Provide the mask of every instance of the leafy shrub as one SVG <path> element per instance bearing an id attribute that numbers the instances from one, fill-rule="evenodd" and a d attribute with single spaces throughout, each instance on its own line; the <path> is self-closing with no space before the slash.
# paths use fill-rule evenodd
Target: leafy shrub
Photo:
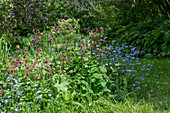
<path id="1" fill-rule="evenodd" d="M 1 9 L 0 17 L 2 21 L 1 22 L 1 33 L 13 33 L 11 34 L 15 37 L 20 36 L 27 36 L 28 33 L 32 33 L 32 30 L 36 28 L 40 30 L 40 31 L 44 30 L 48 28 L 48 26 L 54 25 L 54 22 L 62 16 L 60 15 L 65 13 L 64 5 L 66 2 L 67 1 L 63 1 L 63 3 L 57 1 L 53 1 L 49 2 L 48 0 L 39 1 L 35 0 L 29 1 L 15 0 L 11 0 L 9 1 L 1 2 L 1 4 L 0 11 Z"/>
<path id="2" fill-rule="evenodd" d="M 139 49 L 138 50 L 142 52 L 142 50 L 144 54 L 150 53 L 156 55 L 160 54 L 160 55 L 164 56 L 169 54 L 170 46 L 169 43 L 170 45 L 169 31 L 170 33 L 169 26 L 170 22 L 169 20 L 165 20 L 159 19 L 155 18 L 157 19 L 147 19 L 146 21 L 142 21 L 138 23 L 134 24 L 135 23 L 130 23 L 129 25 L 120 27 L 115 33 L 118 36 L 116 37 L 120 37 L 120 41 L 124 42 L 126 45 L 130 45 L 135 46 Z"/>

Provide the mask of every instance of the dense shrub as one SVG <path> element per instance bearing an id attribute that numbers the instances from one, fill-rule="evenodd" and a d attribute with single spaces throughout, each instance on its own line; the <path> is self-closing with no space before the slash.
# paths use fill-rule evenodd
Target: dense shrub
<path id="1" fill-rule="evenodd" d="M 0 34 L 5 33 L 12 33 L 13 37 L 13 38 L 17 36 L 27 36 L 28 33 L 32 33 L 32 30 L 36 28 L 37 29 L 41 31 L 42 31 L 48 28 L 48 26 L 54 25 L 57 19 L 62 18 L 60 17 L 64 18 L 63 16 L 65 11 L 64 6 L 65 3 L 66 5 L 66 1 L 61 2 L 52 0 L 50 3 L 48 0 L 39 1 L 39 0 L 31 0 L 26 1 L 18 0 L 9 0 L 11 1 L 0 2 L 1 4 L 0 11 L 1 9 L 0 17 L 1 21 L 1 25 L 0 27 L 1 29 Z M 64 16 L 67 17 L 67 15 Z"/>
<path id="2" fill-rule="evenodd" d="M 144 54 L 150 53 L 156 55 L 163 55 L 161 56 L 169 55 L 170 45 L 170 29 L 170 22 L 169 20 L 165 20 L 161 18 L 160 19 L 156 18 L 154 19 L 148 19 L 135 24 L 135 23 L 132 22 L 126 26 L 120 26 L 120 27 L 115 33 L 116 36 L 118 40 L 128 45 L 136 46 L 138 49 L 138 50 L 142 52 L 142 50 Z"/>

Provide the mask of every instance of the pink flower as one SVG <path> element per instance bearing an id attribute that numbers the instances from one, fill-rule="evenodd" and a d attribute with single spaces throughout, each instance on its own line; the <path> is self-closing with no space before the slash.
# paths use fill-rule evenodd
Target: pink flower
<path id="1" fill-rule="evenodd" d="M 108 49 L 107 45 L 105 48 L 106 49 Z"/>
<path id="2" fill-rule="evenodd" d="M 36 33 L 35 38 L 38 38 L 38 35 Z"/>
<path id="3" fill-rule="evenodd" d="M 8 70 L 11 68 L 8 66 L 7 69 Z"/>
<path id="4" fill-rule="evenodd" d="M 66 73 L 65 69 L 64 71 L 63 69 L 63 73 Z"/>
<path id="5" fill-rule="evenodd" d="M 94 44 L 94 41 L 92 41 L 92 44 Z"/>
<path id="6" fill-rule="evenodd" d="M 9 55 L 9 60 L 12 61 L 12 57 L 10 56 Z"/>
<path id="7" fill-rule="evenodd" d="M 103 27 L 100 27 L 101 30 L 103 30 Z"/>
<path id="8" fill-rule="evenodd" d="M 34 59 L 38 60 L 40 58 L 37 57 Z"/>
<path id="9" fill-rule="evenodd" d="M 37 75 L 35 79 L 40 80 L 41 80 L 40 76 Z"/>
<path id="10" fill-rule="evenodd" d="M 71 56 L 70 58 L 71 62 L 73 59 Z"/>
<path id="11" fill-rule="evenodd" d="M 108 29 L 111 30 L 110 26 Z"/>

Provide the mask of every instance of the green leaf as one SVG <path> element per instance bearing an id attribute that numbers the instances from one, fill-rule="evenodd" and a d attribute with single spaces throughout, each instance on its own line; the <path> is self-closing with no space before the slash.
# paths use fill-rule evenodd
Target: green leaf
<path id="1" fill-rule="evenodd" d="M 101 72 L 103 73 L 107 73 L 107 70 L 105 66 L 101 66 L 99 67 Z"/>
<path id="2" fill-rule="evenodd" d="M 57 83 L 53 86 L 56 87 L 58 91 L 62 90 L 60 91 L 65 91 L 65 87 L 66 89 L 69 84 L 69 82 L 65 79 L 63 78 L 61 82 L 61 84 Z"/>
<path id="3" fill-rule="evenodd" d="M 98 68 L 96 67 L 92 67 L 91 69 L 91 73 L 97 72 L 98 70 Z"/>
<path id="4" fill-rule="evenodd" d="M 101 80 L 100 83 L 104 88 L 106 86 L 106 82 L 103 80 Z"/>
<path id="5" fill-rule="evenodd" d="M 91 76 L 95 78 L 102 79 L 103 78 L 102 75 L 103 74 L 95 73 Z"/>

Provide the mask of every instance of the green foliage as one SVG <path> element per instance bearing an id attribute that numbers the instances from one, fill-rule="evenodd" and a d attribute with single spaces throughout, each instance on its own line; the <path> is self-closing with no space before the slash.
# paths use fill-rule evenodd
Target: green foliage
<path id="1" fill-rule="evenodd" d="M 2 60 L 4 64 L 5 62 L 6 64 L 6 59 L 8 58 L 10 47 L 11 49 L 11 42 L 12 44 L 11 40 L 8 39 L 10 38 L 6 38 L 8 37 L 4 34 L 3 34 L 0 39 L 0 60 Z"/>
<path id="2" fill-rule="evenodd" d="M 36 28 L 40 30 L 41 31 L 49 28 L 47 27 L 50 26 L 54 24 L 58 17 L 59 18 L 60 18 L 60 14 L 64 13 L 65 11 L 63 4 L 67 3 L 66 2 L 66 1 L 62 3 L 58 3 L 58 1 L 51 0 L 53 1 L 49 2 L 48 0 L 42 1 L 34 0 L 36 1 L 31 1 L 13 0 L 9 0 L 11 1 L 2 2 L 1 0 L 1 6 L 0 8 L 2 12 L 0 14 L 1 15 L 0 17 L 2 21 L 1 22 L 1 27 L 0 25 L 1 30 L 0 32 L 3 33 L 8 33 L 6 32 L 13 33 L 11 34 L 15 37 L 22 36 L 27 36 L 28 33 L 32 33 L 32 30 Z"/>
<path id="3" fill-rule="evenodd" d="M 170 22 L 169 20 L 155 19 L 148 19 L 144 21 L 142 21 L 140 22 L 135 24 L 131 22 L 131 23 L 126 26 L 121 26 L 115 33 L 118 38 L 120 37 L 121 38 L 117 40 L 119 40 L 127 45 L 137 46 L 138 50 L 142 52 L 143 50 L 143 54 L 152 53 L 150 54 L 156 55 L 160 55 L 164 56 L 169 55 L 170 45 L 170 34 L 169 36 L 170 31 L 170 27 L 169 26 Z"/>
<path id="4" fill-rule="evenodd" d="M 169 20 L 151 19 L 155 16 L 160 17 L 160 8 L 156 7 L 156 2 L 153 3 L 146 0 L 142 1 L 138 0 L 134 3 L 128 0 L 118 3 L 116 2 L 99 0 L 97 5 L 84 0 L 87 4 L 81 5 L 83 1 L 72 0 L 71 4 L 66 4 L 67 0 L 59 1 L 50 0 L 42 1 L 23 1 L 19 0 L 7 1 L 3 0 L 0 9 L 3 9 L 0 15 L 2 22 L 0 27 L 8 29 L 1 29 L 0 42 L 0 108 L 1 112 L 17 112 L 15 111 L 25 112 L 99 112 L 154 112 L 151 105 L 145 104 L 142 106 L 135 104 L 130 100 L 127 100 L 128 96 L 134 97 L 135 96 L 142 98 L 144 97 L 148 100 L 154 95 L 158 96 L 162 94 L 156 93 L 158 87 L 160 92 L 164 92 L 164 102 L 161 106 L 162 101 L 159 101 L 155 106 L 164 110 L 168 108 L 168 91 L 167 86 L 168 82 L 168 68 L 165 68 L 167 72 L 161 72 L 161 75 L 165 73 L 166 77 L 165 81 L 158 76 L 153 74 L 159 69 L 150 64 L 145 64 L 147 59 L 143 59 L 144 64 L 138 62 L 139 58 L 134 58 L 140 53 L 136 49 L 149 53 L 144 56 L 151 59 L 152 54 L 168 55 L 170 47 L 169 32 Z M 166 8 L 164 7 L 162 15 L 167 17 Z M 88 36 L 80 35 L 80 32 L 87 31 Z M 19 35 L 28 37 L 30 38 L 16 38 Z M 61 18 L 68 18 L 69 16 L 74 19 L 58 19 Z M 120 104 L 114 100 L 122 100 Z M 28 18 L 33 14 L 35 18 Z M 84 8 L 91 9 L 85 12 Z M 9 51 L 13 46 L 17 47 Z M 152 72 L 148 71 L 152 66 Z M 134 21 L 139 23 L 133 23 L 129 21 Z M 117 39 L 112 40 L 115 36 Z M 153 7 L 149 8 L 150 4 Z M 167 62 L 166 60 L 166 66 L 168 67 Z M 14 7 L 18 4 L 18 7 Z"/>

